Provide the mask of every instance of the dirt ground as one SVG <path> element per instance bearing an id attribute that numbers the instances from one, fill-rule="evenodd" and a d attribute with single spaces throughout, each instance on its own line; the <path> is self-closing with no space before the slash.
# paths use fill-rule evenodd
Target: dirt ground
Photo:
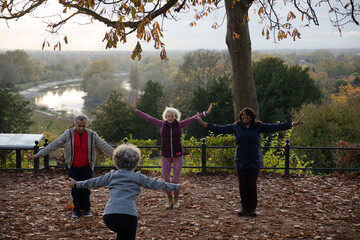
<path id="1" fill-rule="evenodd" d="M 138 197 L 139 223 L 137 233 L 137 239 L 297 239 L 360 239 L 360 174 L 325 176 L 293 176 L 287 179 L 278 174 L 261 173 L 258 184 L 259 201 L 257 218 L 247 217 L 240 217 L 236 214 L 240 209 L 240 200 L 235 173 L 229 174 L 211 174 L 205 175 L 195 174 L 182 176 L 182 180 L 189 179 L 193 187 L 182 193 L 179 209 L 165 210 L 166 197 L 163 192 L 142 189 L 142 193 Z M 33 177 L 33 172 L 0 172 L 0 239 L 115 239 L 115 234 L 106 228 L 102 220 L 102 214 L 108 198 L 108 190 L 104 188 L 94 189 L 91 195 L 93 217 L 72 219 L 71 200 L 70 190 L 63 187 L 60 183 L 67 173 L 61 169 L 42 171 L 40 177 Z M 146 175 L 161 179 L 160 175 L 146 171 Z M 96 177 L 102 173 L 95 173 Z"/>

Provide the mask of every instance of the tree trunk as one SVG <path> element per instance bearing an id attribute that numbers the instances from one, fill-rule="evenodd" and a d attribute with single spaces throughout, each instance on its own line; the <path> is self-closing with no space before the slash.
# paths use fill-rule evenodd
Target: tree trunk
<path id="1" fill-rule="evenodd" d="M 252 68 L 251 55 L 251 42 L 248 25 L 246 22 L 246 17 L 248 14 L 248 10 L 252 0 L 246 1 L 247 0 L 242 0 L 233 5 L 233 0 L 225 0 L 225 4 L 227 17 L 227 27 L 226 42 L 230 57 L 232 68 L 232 93 L 235 119 L 240 111 L 245 107 L 251 107 L 258 115 L 258 104 Z M 239 38 L 234 38 L 233 33 L 238 34 Z"/>

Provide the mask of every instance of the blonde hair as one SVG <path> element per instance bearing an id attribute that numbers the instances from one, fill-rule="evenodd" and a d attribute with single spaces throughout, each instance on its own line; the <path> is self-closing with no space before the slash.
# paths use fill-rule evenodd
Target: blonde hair
<path id="1" fill-rule="evenodd" d="M 181 115 L 180 111 L 178 109 L 170 107 L 166 107 L 162 114 L 162 117 L 165 122 L 166 120 L 166 115 L 169 111 L 170 112 L 174 114 L 176 120 L 179 121 L 180 121 Z"/>

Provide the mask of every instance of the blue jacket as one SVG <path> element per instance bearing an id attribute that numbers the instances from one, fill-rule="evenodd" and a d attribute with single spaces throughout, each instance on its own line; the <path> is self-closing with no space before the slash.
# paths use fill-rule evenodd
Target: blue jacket
<path id="1" fill-rule="evenodd" d="M 268 124 L 262 123 L 260 125 L 260 131 L 258 130 L 252 125 L 248 128 L 241 122 L 239 123 L 223 126 L 221 126 L 209 123 L 207 124 L 207 128 L 212 131 L 223 134 L 234 134 L 236 141 L 236 145 L 235 164 L 236 168 L 243 169 L 259 169 L 261 165 L 261 152 L 260 143 L 261 133 L 281 131 L 282 130 L 286 130 L 291 128 L 291 123 Z"/>

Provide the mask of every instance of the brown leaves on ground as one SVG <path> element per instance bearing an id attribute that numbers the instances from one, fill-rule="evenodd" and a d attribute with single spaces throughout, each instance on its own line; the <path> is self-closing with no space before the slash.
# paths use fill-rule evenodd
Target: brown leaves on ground
<path id="1" fill-rule="evenodd" d="M 312 176 L 293 176 L 289 178 L 285 178 L 280 175 L 262 173 L 258 182 L 258 191 L 259 199 L 258 210 L 259 216 L 255 218 L 237 216 L 237 211 L 241 210 L 236 175 L 232 174 L 217 174 L 204 176 L 195 174 L 182 176 L 182 180 L 187 179 L 191 182 L 192 188 L 181 194 L 180 209 L 165 210 L 166 195 L 162 192 L 143 189 L 138 198 L 139 221 L 136 239 L 322 239 L 359 239 L 360 233 L 360 175 Z M 40 177 L 34 178 L 31 172 L 18 173 L 0 172 L 0 239 L 115 239 L 115 234 L 107 229 L 102 219 L 102 214 L 109 197 L 107 188 L 93 189 L 91 196 L 93 217 L 72 219 L 71 200 L 70 190 L 63 187 L 61 182 L 66 174 L 64 170 L 42 171 Z M 161 180 L 161 176 L 151 173 L 146 174 Z"/>

